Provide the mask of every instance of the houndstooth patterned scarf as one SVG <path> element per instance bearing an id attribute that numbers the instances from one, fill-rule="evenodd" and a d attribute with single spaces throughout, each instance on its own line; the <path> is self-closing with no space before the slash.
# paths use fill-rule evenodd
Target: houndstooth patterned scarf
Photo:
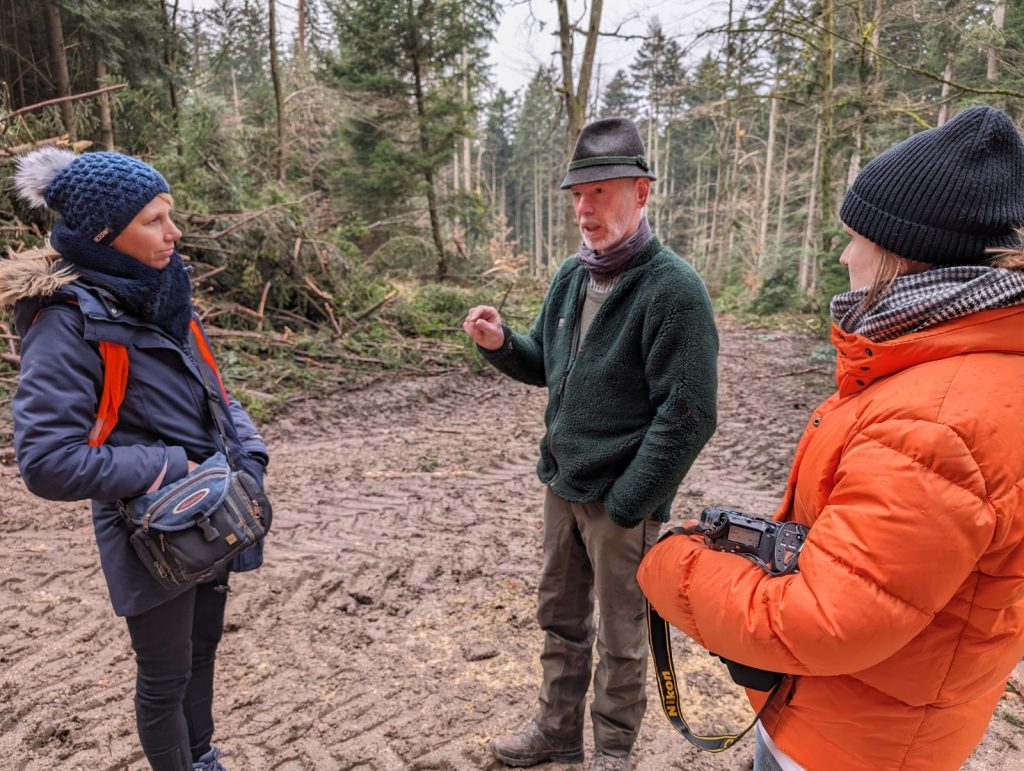
<path id="1" fill-rule="evenodd" d="M 857 334 L 876 342 L 883 342 L 957 318 L 982 311 L 1024 303 L 1024 274 L 1017 271 L 980 265 L 938 267 L 919 273 L 896 278 L 885 295 L 869 308 L 861 307 L 868 290 L 864 288 L 836 295 L 831 301 L 830 310 L 833 321 L 845 332 Z"/>

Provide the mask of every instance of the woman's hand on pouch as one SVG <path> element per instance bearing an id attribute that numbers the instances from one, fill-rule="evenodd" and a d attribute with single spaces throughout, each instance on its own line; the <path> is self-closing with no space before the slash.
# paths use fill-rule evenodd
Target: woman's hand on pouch
<path id="1" fill-rule="evenodd" d="M 167 472 L 167 463 L 166 460 L 164 465 L 157 477 L 146 491 L 147 494 L 154 492 L 160 489 Z M 188 473 L 190 473 L 196 469 L 200 465 L 188 459 L 187 464 Z"/>

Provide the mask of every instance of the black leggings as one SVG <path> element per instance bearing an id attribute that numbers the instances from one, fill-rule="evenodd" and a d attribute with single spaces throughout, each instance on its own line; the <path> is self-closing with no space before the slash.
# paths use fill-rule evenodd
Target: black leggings
<path id="1" fill-rule="evenodd" d="M 193 762 L 209 750 L 214 728 L 212 713 L 214 667 L 217 645 L 222 637 L 227 587 L 216 587 L 214 581 L 191 588 L 175 598 L 141 614 L 125 618 L 138 664 L 135 701 L 137 730 L 143 750 L 154 771 L 191 771 Z"/>

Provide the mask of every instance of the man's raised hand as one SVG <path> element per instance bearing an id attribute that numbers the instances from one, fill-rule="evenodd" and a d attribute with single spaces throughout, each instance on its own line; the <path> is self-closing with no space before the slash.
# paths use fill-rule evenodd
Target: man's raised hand
<path id="1" fill-rule="evenodd" d="M 475 306 L 468 313 L 462 325 L 465 332 L 482 348 L 489 350 L 498 350 L 504 343 L 504 334 L 500 315 L 496 309 L 490 306 Z"/>

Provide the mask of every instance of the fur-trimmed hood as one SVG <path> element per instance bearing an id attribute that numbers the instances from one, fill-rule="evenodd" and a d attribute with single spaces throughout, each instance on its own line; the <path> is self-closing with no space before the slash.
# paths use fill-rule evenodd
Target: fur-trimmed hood
<path id="1" fill-rule="evenodd" d="M 0 307 L 12 306 L 19 300 L 32 298 L 45 299 L 57 293 L 67 285 L 78 279 L 78 275 L 67 264 L 59 265 L 60 255 L 50 247 L 29 250 L 13 255 L 8 259 L 0 259 Z"/>

